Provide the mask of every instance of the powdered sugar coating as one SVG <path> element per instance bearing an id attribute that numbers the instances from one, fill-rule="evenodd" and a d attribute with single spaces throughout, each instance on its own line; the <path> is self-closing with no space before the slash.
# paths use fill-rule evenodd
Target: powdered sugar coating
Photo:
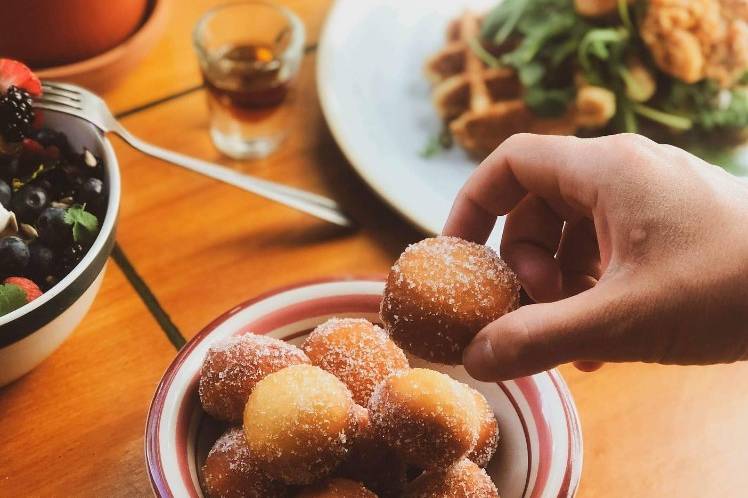
<path id="1" fill-rule="evenodd" d="M 471 392 L 475 401 L 479 424 L 478 437 L 474 449 L 468 454 L 467 458 L 475 463 L 480 467 L 485 468 L 489 463 L 493 457 L 498 447 L 500 433 L 498 423 L 492 408 L 484 396 L 479 392 L 472 388 L 468 388 Z"/>
<path id="2" fill-rule="evenodd" d="M 335 478 L 312 485 L 301 490 L 296 498 L 377 498 L 376 494 L 366 488 L 362 483 L 343 478 Z"/>
<path id="3" fill-rule="evenodd" d="M 491 248 L 454 237 L 440 236 L 409 245 L 389 272 L 380 314 L 386 328 L 397 344 L 407 351 L 427 360 L 450 364 L 461 364 L 463 349 L 481 328 L 516 307 L 519 301 L 519 284 L 515 274 Z"/>
<path id="4" fill-rule="evenodd" d="M 478 434 L 478 416 L 472 394 L 462 384 L 445 374 L 428 369 L 416 368 L 391 375 L 375 389 L 368 406 L 370 420 L 376 436 L 381 438 L 408 463 L 423 468 L 443 468 L 462 458 L 474 448 Z"/>
<path id="5" fill-rule="evenodd" d="M 198 391 L 203 409 L 217 419 L 234 423 L 241 422 L 245 404 L 256 384 L 267 375 L 293 364 L 308 364 L 310 359 L 297 347 L 278 339 L 262 335 L 247 333 L 222 340 L 212 345 L 208 351 L 202 365 Z"/>
<path id="6" fill-rule="evenodd" d="M 360 412 L 356 410 L 350 393 L 344 384 L 333 375 L 315 366 L 300 364 L 291 366 L 269 375 L 259 382 L 250 396 L 244 412 L 244 431 L 250 449 L 257 458 L 260 467 L 270 475 L 289 484 L 309 484 L 330 474 L 344 458 L 358 430 Z"/>
<path id="7" fill-rule="evenodd" d="M 484 470 L 468 459 L 462 459 L 445 470 L 433 470 L 425 472 L 408 485 L 403 498 L 499 498 L 498 492 L 493 482 Z"/>
<path id="8" fill-rule="evenodd" d="M 361 482 L 381 498 L 395 498 L 400 497 L 407 481 L 407 466 L 399 454 L 387 446 L 383 440 L 377 436 L 371 425 L 367 410 L 356 405 L 358 412 L 358 423 L 359 431 L 346 458 L 337 471 L 338 475 Z"/>
<path id="9" fill-rule="evenodd" d="M 314 329 L 301 346 L 313 364 L 333 374 L 346 384 L 357 403 L 366 406 L 375 387 L 390 374 L 410 367 L 404 353 L 390 338 L 384 330 L 364 319 L 344 318 L 332 318 Z"/>
<path id="10" fill-rule="evenodd" d="M 206 494 L 211 498 L 282 498 L 287 496 L 288 491 L 285 485 L 273 480 L 260 470 L 247 445 L 243 431 L 239 428 L 232 428 L 223 434 L 214 444 L 207 457 L 202 469 L 202 486 Z"/>

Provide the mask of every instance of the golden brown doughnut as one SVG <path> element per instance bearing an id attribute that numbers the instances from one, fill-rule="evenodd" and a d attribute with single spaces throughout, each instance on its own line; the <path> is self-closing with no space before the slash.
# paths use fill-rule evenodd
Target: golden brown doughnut
<path id="1" fill-rule="evenodd" d="M 276 338 L 248 333 L 228 338 L 212 345 L 208 351 L 202 365 L 199 383 L 199 396 L 204 410 L 217 419 L 234 423 L 240 423 L 246 402 L 256 383 L 267 375 L 290 365 L 309 363 L 309 359 L 299 348 Z"/>
<path id="2" fill-rule="evenodd" d="M 381 308 L 381 317 L 386 328 L 396 343 L 406 351 L 427 360 L 450 364 L 462 364 L 462 350 L 482 328 L 516 307 L 519 300 L 519 284 L 515 274 L 491 248 L 454 237 L 442 236 L 423 240 L 408 247 L 389 272 Z"/>
<path id="3" fill-rule="evenodd" d="M 344 318 L 333 318 L 318 326 L 307 338 L 302 347 L 312 363 L 335 375 L 347 385 L 357 403 L 366 406 L 373 390 L 387 376 L 400 370 L 410 368 L 404 353 L 381 328 L 364 319 Z"/>
<path id="4" fill-rule="evenodd" d="M 391 375 L 376 388 L 369 402 L 369 416 L 376 435 L 381 438 L 408 463 L 425 469 L 446 467 L 464 457 L 475 446 L 479 424 L 477 410 L 471 393 L 465 386 L 445 374 L 428 369 L 416 368 Z"/>
<path id="5" fill-rule="evenodd" d="M 486 467 L 494 455 L 497 449 L 499 441 L 499 430 L 498 423 L 492 408 L 484 396 L 478 391 L 472 388 L 468 387 L 474 397 L 479 420 L 478 438 L 474 449 L 468 454 L 467 458 L 475 463 L 480 467 Z"/>
<path id="6" fill-rule="evenodd" d="M 244 429 L 249 448 L 256 457 L 261 468 L 270 475 L 288 484 L 309 484 L 330 474 L 344 458 L 357 432 L 360 417 L 347 387 L 333 375 L 315 366 L 300 364 L 288 367 L 269 375 L 257 383 L 247 402 L 244 414 Z"/>
<path id="7" fill-rule="evenodd" d="M 378 498 L 376 494 L 366 488 L 362 483 L 343 478 L 335 478 L 308 486 L 302 489 L 296 498 Z"/>
<path id="8" fill-rule="evenodd" d="M 436 469 L 425 472 L 408 485 L 403 496 L 407 498 L 499 498 L 498 492 L 493 482 L 483 469 L 470 460 L 463 459 L 443 470 Z"/>
<path id="9" fill-rule="evenodd" d="M 367 410 L 362 409 L 359 413 L 359 432 L 345 460 L 339 468 L 338 474 L 344 477 L 361 482 L 369 489 L 373 491 L 381 498 L 395 498 L 400 496 L 407 482 L 406 475 L 407 466 L 398 453 L 388 447 L 372 430 Z"/>
<path id="10" fill-rule="evenodd" d="M 259 469 L 256 462 L 247 445 L 243 431 L 239 428 L 232 428 L 227 431 L 215 442 L 206 459 L 202 468 L 202 485 L 205 492 L 210 498 L 282 498 L 287 496 L 287 489 L 284 484 L 273 480 L 265 473 Z"/>

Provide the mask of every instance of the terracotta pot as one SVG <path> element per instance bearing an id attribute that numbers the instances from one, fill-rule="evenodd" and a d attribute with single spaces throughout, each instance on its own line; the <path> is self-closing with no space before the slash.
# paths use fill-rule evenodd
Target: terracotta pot
<path id="1" fill-rule="evenodd" d="M 139 63 L 149 52 L 152 47 L 159 39 L 167 24 L 170 10 L 170 0 L 150 0 L 146 18 L 137 31 L 122 43 L 103 53 L 88 59 L 70 64 L 42 69 L 35 72 L 42 79 L 61 81 L 78 84 L 98 92 L 102 92 L 113 87 Z"/>
<path id="2" fill-rule="evenodd" d="M 0 55 L 24 61 L 35 69 L 66 64 L 86 59 L 107 51 L 120 44 L 134 33 L 142 23 L 147 13 L 148 0 L 0 0 L 0 34 Z"/>

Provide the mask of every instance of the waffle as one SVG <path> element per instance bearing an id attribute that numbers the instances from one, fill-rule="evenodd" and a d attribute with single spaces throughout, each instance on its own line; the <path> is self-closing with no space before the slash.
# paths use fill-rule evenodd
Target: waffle
<path id="1" fill-rule="evenodd" d="M 483 63 L 470 46 L 469 42 L 479 36 L 481 18 L 473 12 L 465 12 L 461 17 L 451 22 L 447 29 L 447 43 L 442 49 L 427 60 L 425 67 L 426 76 L 433 82 L 432 100 L 437 112 L 448 125 L 451 134 L 455 141 L 471 155 L 482 159 L 508 137 L 519 132 L 528 132 L 546 134 L 572 134 L 577 130 L 572 113 L 556 118 L 542 118 L 536 115 L 527 107 L 522 98 L 522 87 L 514 70 L 510 68 L 492 68 Z"/>

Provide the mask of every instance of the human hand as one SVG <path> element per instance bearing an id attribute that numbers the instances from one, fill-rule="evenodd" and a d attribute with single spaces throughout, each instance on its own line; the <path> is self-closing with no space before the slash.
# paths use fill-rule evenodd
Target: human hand
<path id="1" fill-rule="evenodd" d="M 528 295 L 536 302 L 508 313 L 483 329 L 464 352 L 463 359 L 469 374 L 480 380 L 497 380 L 532 374 L 566 362 L 579 361 L 589 370 L 599 362 L 641 361 L 668 364 L 710 364 L 748 359 L 748 184 L 676 147 L 658 144 L 638 135 L 619 135 L 590 139 L 522 134 L 507 139 L 477 169 L 459 192 L 443 233 L 485 243 L 498 215 L 508 214 L 501 244 L 501 255 L 515 271 Z"/>

